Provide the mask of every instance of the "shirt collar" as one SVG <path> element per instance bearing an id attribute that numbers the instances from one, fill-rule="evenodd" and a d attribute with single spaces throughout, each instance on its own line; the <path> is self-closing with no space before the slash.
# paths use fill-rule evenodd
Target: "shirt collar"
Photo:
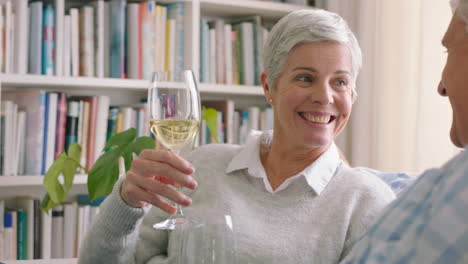
<path id="1" fill-rule="evenodd" d="M 226 172 L 228 174 L 237 170 L 247 169 L 249 176 L 257 178 L 262 178 L 265 184 L 265 188 L 271 192 L 273 192 L 266 175 L 265 171 L 261 162 L 259 153 L 262 147 L 268 147 L 274 131 L 260 132 L 256 131 L 256 132 L 251 133 L 241 151 L 235 155 L 227 167 Z M 336 144 L 332 143 L 328 149 L 315 161 L 298 174 L 287 179 L 275 192 L 286 188 L 291 182 L 300 177 L 305 177 L 308 184 L 318 196 L 320 194 L 330 181 L 341 162 Z"/>

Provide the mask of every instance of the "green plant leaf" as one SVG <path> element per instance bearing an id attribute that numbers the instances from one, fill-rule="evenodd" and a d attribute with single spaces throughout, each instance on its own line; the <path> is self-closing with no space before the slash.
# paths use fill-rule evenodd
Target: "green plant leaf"
<path id="1" fill-rule="evenodd" d="M 78 167 L 81 167 L 79 160 L 81 153 L 81 147 L 75 143 L 70 146 L 68 150 L 69 155 L 64 152 L 60 154 L 45 174 L 43 184 L 47 192 L 47 194 L 41 203 L 41 210 L 47 211 L 51 208 L 62 203 L 62 202 L 68 195 L 72 187 L 74 176 Z M 61 184 L 59 178 L 61 174 L 65 183 Z"/>
<path id="2" fill-rule="evenodd" d="M 136 138 L 136 129 L 132 128 L 115 135 L 107 142 L 105 149 L 108 150 L 102 155 L 98 159 L 88 174 L 88 180 L 87 182 L 90 199 L 93 200 L 97 198 L 110 193 L 119 176 L 119 158 L 124 157 L 126 171 L 129 169 L 133 158 L 132 152 L 138 154 L 144 149 L 155 149 L 155 141 L 150 137 L 142 137 Z M 77 143 L 70 145 L 67 152 L 61 153 L 46 173 L 43 184 L 47 192 L 41 203 L 41 209 L 47 211 L 53 207 L 60 204 L 68 196 L 73 184 L 74 177 L 78 167 L 85 169 L 80 163 L 81 153 L 81 148 Z M 61 184 L 59 178 L 62 174 L 65 183 Z"/>
<path id="3" fill-rule="evenodd" d="M 51 208 L 55 206 L 55 204 L 50 198 L 49 194 L 46 194 L 42 201 L 41 202 L 40 208 L 47 213 Z"/>
<path id="4" fill-rule="evenodd" d="M 155 149 L 156 143 L 155 145 L 155 141 L 153 138 L 144 136 L 145 137 L 140 137 L 135 140 L 131 147 L 131 151 L 136 154 L 139 155 L 142 150 L 147 149 Z"/>
<path id="5" fill-rule="evenodd" d="M 116 134 L 110 138 L 106 145 L 104 149 L 107 149 L 111 147 L 124 145 L 129 143 L 135 139 L 136 135 L 136 130 L 135 128 L 131 128 L 127 130 L 120 133 Z"/>
<path id="6" fill-rule="evenodd" d="M 45 175 L 43 183 L 51 199 L 54 203 L 58 203 L 63 200 L 64 196 L 64 191 L 59 181 L 59 177 L 65 161 L 67 157 L 65 153 L 59 154 L 59 156 L 51 166 Z"/>
<path id="7" fill-rule="evenodd" d="M 67 154 L 68 156 L 69 157 L 73 159 L 78 162 L 80 161 L 81 155 L 81 146 L 79 144 L 75 143 L 74 143 L 69 146 Z"/>
<path id="8" fill-rule="evenodd" d="M 217 119 L 218 119 L 216 110 L 212 108 L 203 108 L 203 118 L 206 122 L 208 128 L 212 138 L 216 144 L 217 142 L 218 144 L 218 139 L 217 132 L 218 128 L 217 127 Z"/>
<path id="9" fill-rule="evenodd" d="M 115 148 L 101 155 L 94 165 L 90 171 L 88 175 L 88 179 L 87 183 L 89 195 L 91 200 L 95 199 L 100 196 L 105 195 L 111 192 L 113 185 L 118 178 L 119 174 L 119 158 L 127 145 L 125 145 L 118 148 Z"/>
<path id="10" fill-rule="evenodd" d="M 91 200 L 95 199 L 103 195 L 109 194 L 112 190 L 113 186 L 118 179 L 119 175 L 119 158 L 124 157 L 125 169 L 127 172 L 130 168 L 133 157 L 132 153 L 139 154 L 144 149 L 154 149 L 155 145 L 155 141 L 149 137 L 142 137 L 136 138 L 136 130 L 133 128 L 113 136 L 106 145 L 106 149 L 111 149 L 100 156 L 89 173 L 88 178 L 88 189 Z"/>

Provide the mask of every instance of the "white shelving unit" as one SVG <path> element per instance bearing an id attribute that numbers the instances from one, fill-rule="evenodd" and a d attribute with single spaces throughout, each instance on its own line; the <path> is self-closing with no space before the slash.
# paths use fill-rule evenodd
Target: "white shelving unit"
<path id="1" fill-rule="evenodd" d="M 107 78 L 83 77 L 60 77 L 54 76 L 32 75 L 4 74 L 0 74 L 0 84 L 3 91 L 22 89 L 35 89 L 58 90 L 75 91 L 92 90 L 104 93 L 111 91 L 121 91 L 146 92 L 148 85 L 148 80 L 125 79 Z M 263 89 L 259 86 L 232 85 L 218 84 L 211 84 L 199 83 L 199 89 L 202 94 L 236 95 L 263 96 Z M 162 84 L 169 89 L 176 89 L 181 87 L 182 83 L 172 82 L 166 82 Z"/>
<path id="2" fill-rule="evenodd" d="M 44 176 L 39 176 L 23 175 L 21 176 L 0 176 L 0 200 L 7 199 L 17 196 L 30 196 L 42 198 L 46 194 L 45 189 L 43 186 L 43 182 Z M 71 192 L 72 195 L 82 193 L 87 193 L 86 183 L 87 183 L 87 175 L 75 175 L 74 182 Z M 63 179 L 59 178 L 61 183 L 63 183 Z"/>
<path id="3" fill-rule="evenodd" d="M 288 13 L 297 10 L 306 8 L 308 7 L 294 5 L 290 4 L 249 0 L 199 0 L 200 4 L 202 15 L 210 15 L 222 17 L 235 17 L 253 15 L 259 15 L 268 20 L 277 20 Z"/>
<path id="4" fill-rule="evenodd" d="M 199 72 L 200 28 L 200 21 L 201 16 L 232 18 L 253 15 L 259 15 L 269 22 L 273 22 L 292 11 L 309 7 L 298 6 L 287 4 L 248 0 L 162 0 L 157 3 L 184 2 L 189 6 L 184 17 L 187 21 L 185 25 L 187 31 L 185 51 L 185 67 L 193 69 L 197 76 Z M 112 103 L 131 103 L 145 95 L 148 84 L 148 80 L 104 78 L 47 76 L 37 75 L 0 74 L 0 91 L 31 90 L 64 91 L 70 94 L 102 94 L 109 95 Z M 199 89 L 203 99 L 218 98 L 227 98 L 234 99 L 238 105 L 266 105 L 263 95 L 263 89 L 259 86 L 212 84 L 199 83 Z M 22 195 L 43 197 L 45 191 L 42 185 L 43 176 L 0 176 L 0 200 Z M 77 263 L 77 259 L 55 260 L 7 261 L 0 260 L 9 264 L 23 263 L 36 264 L 48 263 L 55 264 L 72 264 Z M 86 175 L 76 175 L 71 194 L 86 193 Z M 164 83 L 168 89 L 177 89 L 181 85 L 173 82 Z"/>

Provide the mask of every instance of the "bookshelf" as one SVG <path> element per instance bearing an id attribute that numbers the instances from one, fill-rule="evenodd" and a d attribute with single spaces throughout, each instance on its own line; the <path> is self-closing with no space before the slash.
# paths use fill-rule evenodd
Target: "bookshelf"
<path id="1" fill-rule="evenodd" d="M 273 23 L 291 11 L 312 7 L 297 6 L 289 4 L 250 0 L 158 0 L 156 4 L 165 4 L 177 2 L 183 2 L 185 6 L 184 23 L 185 36 L 184 55 L 184 67 L 193 69 L 199 81 L 200 65 L 200 21 L 202 17 L 219 18 L 229 19 L 254 15 L 259 15 L 267 23 Z M 0 91 L 42 90 L 47 91 L 62 91 L 72 95 L 108 95 L 113 104 L 132 104 L 138 102 L 136 97 L 145 96 L 148 85 L 148 80 L 132 79 L 85 77 L 67 77 L 9 73 L 11 74 L 0 73 Z M 262 87 L 254 85 L 234 85 L 198 82 L 202 99 L 231 99 L 238 105 L 244 107 L 254 105 L 263 107 L 267 105 L 263 97 Z M 42 183 L 43 177 L 38 175 L 14 176 L 0 176 L 0 200 L 22 195 L 30 195 L 42 198 L 45 193 Z M 0 260 L 8 264 L 21 263 L 39 264 L 46 263 L 58 264 L 65 263 L 69 264 L 76 263 L 76 259 L 66 259 L 15 261 Z M 86 193 L 86 175 L 76 175 L 71 194 Z M 176 82 L 167 82 L 163 84 L 169 89 L 177 89 L 181 85 Z M 82 3 L 80 0 L 65 2 Z M 4 4 L 8 0 L 0 0 L 0 4 Z"/>
<path id="2" fill-rule="evenodd" d="M 35 197 L 40 197 L 42 198 L 45 194 L 45 190 L 43 186 L 43 176 L 27 175 L 23 175 L 19 176 L 0 176 L 0 200 L 6 199 L 20 195 L 29 195 Z M 74 181 L 74 185 L 71 192 L 72 194 L 85 193 L 87 192 L 86 185 L 86 175 L 75 175 Z M 61 183 L 64 182 L 59 178 Z"/>
<path id="3" fill-rule="evenodd" d="M 125 79 L 107 78 L 83 77 L 63 77 L 38 75 L 0 74 L 0 86 L 2 91 L 6 91 L 18 89 L 35 89 L 76 91 L 90 90 L 104 93 L 112 91 L 146 92 L 148 85 L 148 80 Z M 257 96 L 260 100 L 263 95 L 263 89 L 259 86 L 233 85 L 199 83 L 198 88 L 202 95 L 210 94 L 227 95 L 242 95 Z M 181 87 L 181 84 L 176 82 L 165 82 L 163 85 L 168 88 L 176 88 Z"/>

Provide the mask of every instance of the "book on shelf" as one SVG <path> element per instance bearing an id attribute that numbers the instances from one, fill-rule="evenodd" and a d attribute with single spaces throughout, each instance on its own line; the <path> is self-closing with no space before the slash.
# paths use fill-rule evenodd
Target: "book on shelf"
<path id="1" fill-rule="evenodd" d="M 52 228 L 51 245 L 51 258 L 64 258 L 64 241 L 63 237 L 64 233 L 64 209 L 63 205 L 59 205 L 55 207 L 51 211 L 52 217 L 51 224 Z"/>
<path id="2" fill-rule="evenodd" d="M 4 33 L 4 53 L 3 72 L 8 74 L 14 72 L 13 68 L 13 64 L 12 60 L 13 60 L 14 34 L 14 19 L 12 3 L 9 1 L 7 1 L 4 6 L 5 12 L 4 10 L 5 18 L 4 16 L 5 22 Z"/>
<path id="3" fill-rule="evenodd" d="M 4 36 L 3 32 L 5 31 L 5 24 L 4 9 L 2 5 L 0 5 L 0 72 L 4 72 L 3 68 L 4 54 Z"/>
<path id="4" fill-rule="evenodd" d="M 64 224 L 74 228 L 64 228 L 63 233 L 63 241 L 65 242 L 63 248 L 63 258 L 72 258 L 77 256 L 76 236 L 77 232 L 76 228 L 77 224 L 77 218 L 78 210 L 77 203 L 67 203 L 63 205 L 64 209 Z"/>
<path id="5" fill-rule="evenodd" d="M 225 43 L 224 45 L 225 39 L 225 23 L 223 19 L 216 19 L 213 21 L 214 27 L 215 41 L 214 45 L 215 49 L 216 67 L 216 83 L 226 83 L 226 74 L 225 51 Z"/>
<path id="6" fill-rule="evenodd" d="M 105 75 L 106 62 L 105 59 L 106 59 L 105 52 L 109 50 L 105 48 L 106 42 L 105 19 L 110 17 L 106 16 L 107 9 L 110 7 L 106 4 L 104 0 L 100 0 L 98 1 L 93 1 L 91 4 L 94 9 L 94 39 L 95 61 L 95 77 L 102 78 L 109 75 Z"/>
<path id="7" fill-rule="evenodd" d="M 28 4 L 28 0 L 13 0 L 14 18 L 14 48 L 13 46 L 14 53 L 13 64 L 14 68 L 14 72 L 20 74 L 26 74 L 28 67 L 28 33 L 29 21 Z"/>
<path id="8" fill-rule="evenodd" d="M 139 20 L 140 12 L 139 3 L 131 3 L 127 5 L 127 26 L 126 30 L 127 34 L 127 45 L 126 49 L 127 59 L 127 74 L 128 78 L 140 79 L 142 74 L 140 65 L 142 60 L 140 50 L 140 37 L 141 33 Z"/>
<path id="9" fill-rule="evenodd" d="M 45 122 L 44 138 L 43 159 L 42 170 L 41 174 L 45 174 L 52 164 L 55 159 L 55 138 L 57 125 L 56 120 L 57 122 L 57 115 L 58 93 L 46 93 L 46 104 L 44 120 Z"/>
<path id="10" fill-rule="evenodd" d="M 28 231 L 27 212 L 21 209 L 16 210 L 17 216 L 17 259 L 20 260 L 25 260 L 32 259 L 29 254 L 28 239 Z"/>
<path id="11" fill-rule="evenodd" d="M 167 16 L 169 21 L 171 21 L 171 44 L 173 45 L 173 49 L 170 50 L 173 52 L 173 58 L 171 58 L 173 66 L 169 68 L 172 72 L 179 73 L 184 70 L 185 50 L 185 24 L 184 20 L 186 3 L 185 5 L 183 2 L 174 2 L 166 4 L 167 10 Z M 171 80 L 176 81 L 180 81 L 180 76 L 176 76 L 176 78 L 171 78 Z"/>
<path id="12" fill-rule="evenodd" d="M 78 127 L 79 119 L 80 107 L 80 103 L 76 101 L 70 101 L 68 102 L 67 113 L 66 125 L 66 129 L 65 133 L 66 133 L 65 139 L 66 137 L 65 149 L 68 150 L 68 148 L 72 143 L 76 143 L 78 140 Z"/>
<path id="13" fill-rule="evenodd" d="M 5 225 L 5 204 L 3 200 L 0 200 L 0 259 L 5 259 L 5 255 L 4 251 L 5 245 L 5 231 L 4 233 Z"/>
<path id="14" fill-rule="evenodd" d="M 4 212 L 4 220 L 3 241 L 4 249 L 3 253 L 4 257 L 3 260 L 17 260 L 17 229 L 18 231 L 17 224 L 17 212 L 9 210 Z"/>
<path id="15" fill-rule="evenodd" d="M 55 75 L 55 41 L 54 37 L 55 27 L 55 11 L 52 5 L 48 4 L 43 10 L 43 32 L 42 55 L 42 75 Z"/>
<path id="16" fill-rule="evenodd" d="M 54 0 L 55 18 L 55 30 L 54 35 L 55 39 L 55 52 L 54 56 L 55 60 L 55 75 L 62 76 L 64 71 L 64 38 L 65 34 L 64 29 L 65 4 L 65 0 Z"/>
<path id="17" fill-rule="evenodd" d="M 102 47 L 103 53 L 103 65 L 104 63 L 103 76 L 105 77 L 109 77 L 111 76 L 110 71 L 110 65 L 111 59 L 110 61 L 111 47 L 111 26 L 110 22 L 111 18 L 110 13 L 110 2 L 108 1 L 101 1 L 105 3 L 104 4 L 103 9 L 104 9 L 103 13 L 103 17 L 98 19 L 99 22 L 103 18 L 103 48 Z M 97 31 L 100 32 L 101 35 L 101 31 Z"/>
<path id="18" fill-rule="evenodd" d="M 71 32 L 72 28 L 71 15 L 65 15 L 64 18 L 64 29 L 63 58 L 63 76 L 67 77 L 71 76 L 71 59 L 72 49 L 71 45 L 72 37 Z"/>
<path id="19" fill-rule="evenodd" d="M 217 66 L 216 53 L 216 33 L 215 29 L 211 28 L 209 30 L 209 47 L 208 45 L 209 51 L 209 63 L 210 75 L 209 73 L 210 79 L 210 83 L 216 83 L 216 69 L 218 65 Z"/>
<path id="20" fill-rule="evenodd" d="M 69 10 L 70 16 L 70 28 L 71 26 L 70 33 L 70 48 L 71 56 L 70 54 L 71 62 L 71 76 L 75 77 L 79 76 L 80 72 L 80 37 L 79 10 L 76 8 L 72 8 Z"/>
<path id="21" fill-rule="evenodd" d="M 208 19 L 204 18 L 202 18 L 200 22 L 200 52 L 199 50 L 200 58 L 200 82 L 206 83 L 210 83 L 211 82 L 210 73 L 210 62 L 209 64 L 210 56 L 210 52 L 209 29 L 209 23 Z"/>
<path id="22" fill-rule="evenodd" d="M 42 26 L 43 16 L 43 2 L 32 2 L 30 5 L 30 25 L 29 50 L 29 56 L 28 73 L 35 74 L 42 74 L 42 44 L 43 30 Z"/>
<path id="23" fill-rule="evenodd" d="M 58 95 L 57 110 L 56 128 L 55 143 L 55 153 L 54 158 L 56 159 L 65 149 L 66 126 L 67 120 L 67 94 L 63 92 L 61 92 L 56 95 Z"/>
<path id="24" fill-rule="evenodd" d="M 156 5 L 155 9 L 155 13 L 154 20 L 155 18 L 154 27 L 154 46 L 155 50 L 154 55 L 154 65 L 155 71 L 163 71 L 165 68 L 165 62 L 166 40 L 166 31 L 167 9 L 165 6 L 160 5 Z"/>
<path id="25" fill-rule="evenodd" d="M 94 34 L 94 9 L 90 6 L 85 6 L 79 9 L 79 20 L 80 24 L 79 28 L 80 44 L 79 42 L 80 52 L 80 76 L 94 77 L 95 75 Z"/>
<path id="26" fill-rule="evenodd" d="M 225 83 L 229 85 L 234 83 L 233 82 L 234 77 L 233 70 L 233 48 L 232 29 L 232 25 L 228 24 L 224 24 L 224 49 L 225 67 Z"/>
<path id="27" fill-rule="evenodd" d="M 175 72 L 175 65 L 176 39 L 176 21 L 173 19 L 168 19 L 166 23 L 166 43 L 165 45 L 166 49 L 165 70 L 166 71 L 171 72 Z M 172 76 L 169 76 L 170 80 L 172 80 Z"/>
<path id="28" fill-rule="evenodd" d="M 100 155 L 104 148 L 107 140 L 106 140 L 108 125 L 107 121 L 109 116 L 110 98 L 107 96 L 97 96 L 97 107 L 96 126 L 94 140 L 95 140 L 94 147 L 90 150 L 94 149 L 93 164 L 97 159 Z"/>
<path id="29" fill-rule="evenodd" d="M 87 167 L 88 138 L 89 116 L 90 102 L 82 100 L 80 100 L 80 112 L 78 128 L 78 137 L 77 142 L 81 147 L 81 155 L 80 162 L 82 166 Z M 82 173 L 85 171 L 81 171 Z"/>
<path id="30" fill-rule="evenodd" d="M 112 0 L 110 3 L 110 8 L 111 12 L 110 19 L 111 38 L 110 43 L 110 77 L 119 78 L 126 78 L 125 63 L 126 45 L 125 41 L 126 31 L 126 0 Z"/>
<path id="31" fill-rule="evenodd" d="M 51 248 L 52 246 L 52 215 L 49 213 L 42 211 L 40 213 L 40 237 L 39 237 L 41 245 L 41 251 L 40 253 L 41 259 L 50 259 L 52 250 Z M 65 240 L 64 241 L 65 243 L 69 243 Z"/>
<path id="32" fill-rule="evenodd" d="M 151 80 L 154 71 L 155 55 L 155 45 L 154 41 L 155 27 L 155 1 L 148 1 L 139 3 L 140 27 L 140 47 L 138 56 L 141 58 L 140 66 L 141 70 L 141 74 L 140 78 L 147 80 Z"/>

